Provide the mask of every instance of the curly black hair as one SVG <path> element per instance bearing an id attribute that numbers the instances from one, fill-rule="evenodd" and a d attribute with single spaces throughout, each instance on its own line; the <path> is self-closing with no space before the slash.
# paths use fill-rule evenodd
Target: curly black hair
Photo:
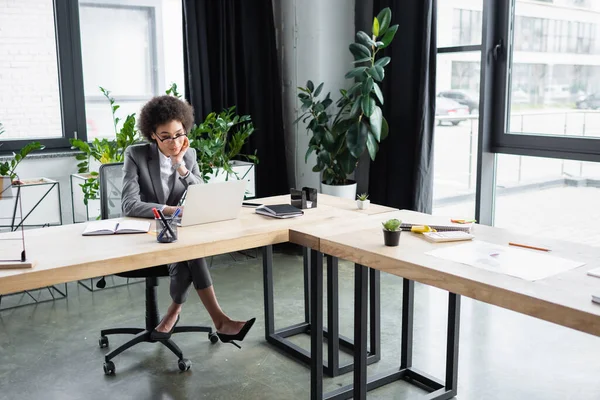
<path id="1" fill-rule="evenodd" d="M 184 100 L 168 95 L 157 96 L 148 101 L 143 107 L 140 113 L 137 125 L 140 132 L 149 142 L 155 142 L 152 136 L 158 126 L 174 120 L 180 121 L 188 134 L 194 122 L 194 111 L 192 106 Z"/>

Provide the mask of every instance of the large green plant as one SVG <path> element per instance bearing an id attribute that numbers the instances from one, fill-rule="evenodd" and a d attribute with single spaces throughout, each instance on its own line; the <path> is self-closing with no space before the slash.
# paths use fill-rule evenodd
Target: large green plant
<path id="1" fill-rule="evenodd" d="M 115 138 L 110 140 L 106 138 L 101 139 L 96 138 L 90 143 L 77 139 L 70 139 L 70 144 L 84 154 L 79 154 L 75 157 L 79 162 L 77 166 L 79 173 L 89 173 L 90 177 L 81 185 L 84 196 L 84 203 L 88 205 L 89 200 L 98 199 L 99 186 L 98 175 L 97 171 L 90 170 L 90 163 L 92 158 L 102 164 L 116 162 L 123 162 L 126 148 L 141 141 L 140 136 L 135 126 L 136 122 L 134 114 L 127 115 L 120 129 L 118 129 L 118 125 L 121 119 L 115 115 L 117 111 L 120 107 L 110 95 L 110 91 L 100 87 L 102 94 L 106 97 L 110 104 L 115 134 Z"/>
<path id="2" fill-rule="evenodd" d="M 32 151 L 41 150 L 46 147 L 38 142 L 32 142 L 27 144 L 16 153 L 13 152 L 13 157 L 6 161 L 0 163 L 0 176 L 9 177 L 12 182 L 17 176 L 15 171 L 20 162 L 28 156 Z M 4 133 L 5 131 L 2 123 L 0 123 L 0 135 Z"/>
<path id="3" fill-rule="evenodd" d="M 380 107 L 385 102 L 379 84 L 385 77 L 385 66 L 391 61 L 391 57 L 377 57 L 379 52 L 390 45 L 398 29 L 398 25 L 390 26 L 391 18 L 391 9 L 385 8 L 374 18 L 371 36 L 360 30 L 356 35 L 356 42 L 348 46 L 355 59 L 356 66 L 344 76 L 348 79 L 355 79 L 355 84 L 348 90 L 340 90 L 341 97 L 336 101 L 337 110 L 329 111 L 333 103 L 329 93 L 320 99 L 323 83 L 315 87 L 312 81 L 308 81 L 306 87 L 299 87 L 300 92 L 298 96 L 302 104 L 302 113 L 295 123 L 300 120 L 309 121 L 307 128 L 312 134 L 305 158 L 306 163 L 310 154 L 314 152 L 317 157 L 317 163 L 313 168 L 313 172 L 322 172 L 323 182 L 332 185 L 342 185 L 347 183 L 347 177 L 355 170 L 358 160 L 364 152 L 368 151 L 371 159 L 375 160 L 379 145 L 388 135 L 388 125 Z"/>
<path id="4" fill-rule="evenodd" d="M 241 153 L 242 148 L 255 129 L 249 115 L 236 115 L 234 106 L 224 110 L 218 114 L 214 112 L 210 113 L 200 125 L 195 125 L 189 133 L 190 146 L 197 151 L 198 163 L 203 180 L 207 182 L 211 174 L 220 169 L 229 175 L 236 175 L 229 162 L 235 158 L 242 158 L 255 164 L 259 161 L 256 153 L 249 155 Z"/>

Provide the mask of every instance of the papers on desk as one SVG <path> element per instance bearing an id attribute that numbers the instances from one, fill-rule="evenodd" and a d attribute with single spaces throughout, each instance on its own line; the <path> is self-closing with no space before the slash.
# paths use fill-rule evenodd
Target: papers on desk
<path id="1" fill-rule="evenodd" d="M 594 277 L 600 278 L 600 268 L 594 268 L 596 269 L 589 270 L 587 273 L 587 275 Z"/>
<path id="2" fill-rule="evenodd" d="M 89 222 L 82 234 L 83 236 L 102 235 L 120 234 L 143 233 L 147 233 L 150 228 L 150 222 L 145 221 L 131 220 L 116 221 L 112 220 L 101 221 Z"/>
<path id="3" fill-rule="evenodd" d="M 585 264 L 580 262 L 570 260 L 554 256 L 538 251 L 521 249 L 474 240 L 468 243 L 437 249 L 426 253 L 427 255 L 476 267 L 513 276 L 530 281 L 540 280 L 559 273 L 579 267 Z"/>

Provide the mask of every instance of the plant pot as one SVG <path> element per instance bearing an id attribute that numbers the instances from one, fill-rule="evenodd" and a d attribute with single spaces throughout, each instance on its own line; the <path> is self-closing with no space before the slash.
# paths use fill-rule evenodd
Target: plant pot
<path id="1" fill-rule="evenodd" d="M 361 200 L 357 200 L 357 205 L 358 209 L 363 210 L 369 209 L 368 208 L 370 204 L 370 200 L 366 200 L 362 201 Z"/>
<path id="2" fill-rule="evenodd" d="M 352 200 L 356 199 L 357 185 L 355 181 L 349 180 L 347 181 L 352 183 L 345 185 L 329 185 L 321 182 L 321 193 L 333 196 L 344 198 L 352 199 Z"/>
<path id="3" fill-rule="evenodd" d="M 11 188 L 11 181 L 10 177 L 9 177 L 4 176 L 0 177 L 0 199 L 5 198 L 11 198 L 15 196 L 16 194 L 16 189 L 13 185 Z"/>
<path id="4" fill-rule="evenodd" d="M 387 246 L 393 247 L 398 246 L 401 232 L 401 230 L 397 231 L 391 231 L 383 230 L 384 240 L 384 244 Z"/>

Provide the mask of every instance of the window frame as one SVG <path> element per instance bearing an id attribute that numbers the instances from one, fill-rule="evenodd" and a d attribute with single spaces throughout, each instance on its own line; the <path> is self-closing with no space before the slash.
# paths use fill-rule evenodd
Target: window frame
<path id="1" fill-rule="evenodd" d="M 509 132 L 508 120 L 510 112 L 510 80 L 509 75 L 512 64 L 512 52 L 514 33 L 516 0 L 497 1 L 495 18 L 497 22 L 494 28 L 492 43 L 488 43 L 487 51 L 491 53 L 495 44 L 502 43 L 502 47 L 498 58 L 494 61 L 495 67 L 495 80 L 489 94 L 494 96 L 492 103 L 494 103 L 493 113 L 495 117 L 493 121 L 491 151 L 497 153 L 565 159 L 596 162 L 600 161 L 600 139 L 596 138 L 571 137 L 554 135 L 513 133 Z"/>

